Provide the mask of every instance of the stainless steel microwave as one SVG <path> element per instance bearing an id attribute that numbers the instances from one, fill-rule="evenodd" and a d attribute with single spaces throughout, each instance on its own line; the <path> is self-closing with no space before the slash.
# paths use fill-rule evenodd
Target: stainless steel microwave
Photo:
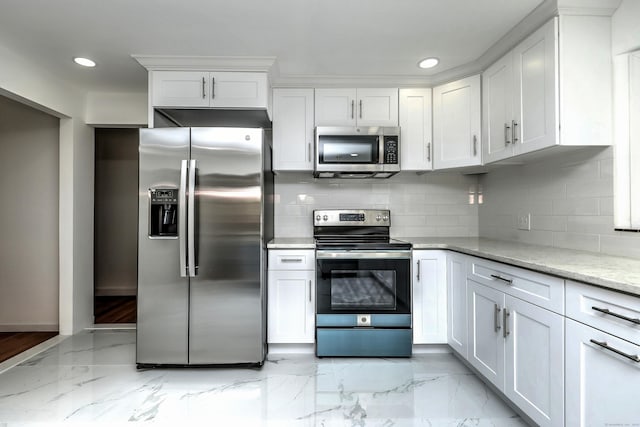
<path id="1" fill-rule="evenodd" d="M 315 132 L 315 165 L 314 176 L 322 178 L 388 178 L 400 171 L 400 128 L 396 127 L 326 127 L 318 126 Z"/>

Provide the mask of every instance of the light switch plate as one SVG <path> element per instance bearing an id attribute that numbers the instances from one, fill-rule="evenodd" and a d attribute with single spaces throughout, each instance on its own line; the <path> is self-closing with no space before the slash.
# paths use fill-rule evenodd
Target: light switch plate
<path id="1" fill-rule="evenodd" d="M 531 217 L 530 213 L 526 213 L 522 214 L 518 214 L 517 217 L 517 227 L 519 230 L 523 230 L 530 231 L 531 229 Z"/>

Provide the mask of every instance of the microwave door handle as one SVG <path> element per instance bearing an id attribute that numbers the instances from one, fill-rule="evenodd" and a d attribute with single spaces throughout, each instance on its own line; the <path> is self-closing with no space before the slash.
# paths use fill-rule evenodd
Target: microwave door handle
<path id="1" fill-rule="evenodd" d="M 380 134 L 378 142 L 379 150 L 379 157 L 378 162 L 379 164 L 383 164 L 385 163 L 384 154 L 385 153 L 384 146 L 384 136 Z"/>

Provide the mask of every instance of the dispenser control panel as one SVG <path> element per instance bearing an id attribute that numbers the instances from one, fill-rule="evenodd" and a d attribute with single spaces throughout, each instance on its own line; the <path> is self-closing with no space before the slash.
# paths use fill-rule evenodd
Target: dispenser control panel
<path id="1" fill-rule="evenodd" d="M 177 189 L 151 189 L 150 194 L 151 199 L 151 203 L 177 203 Z"/>
<path id="2" fill-rule="evenodd" d="M 150 204 L 149 209 L 149 236 L 152 238 L 176 238 L 178 235 L 178 189 L 172 188 L 151 188 L 149 191 Z"/>

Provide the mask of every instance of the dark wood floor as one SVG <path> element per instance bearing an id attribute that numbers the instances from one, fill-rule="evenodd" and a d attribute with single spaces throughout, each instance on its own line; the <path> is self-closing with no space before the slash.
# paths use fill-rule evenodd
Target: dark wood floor
<path id="1" fill-rule="evenodd" d="M 0 363 L 53 337 L 58 335 L 58 332 L 0 332 Z"/>
<path id="2" fill-rule="evenodd" d="M 136 296 L 96 296 L 94 299 L 94 324 L 117 323 L 136 323 L 137 315 L 136 300 Z"/>

